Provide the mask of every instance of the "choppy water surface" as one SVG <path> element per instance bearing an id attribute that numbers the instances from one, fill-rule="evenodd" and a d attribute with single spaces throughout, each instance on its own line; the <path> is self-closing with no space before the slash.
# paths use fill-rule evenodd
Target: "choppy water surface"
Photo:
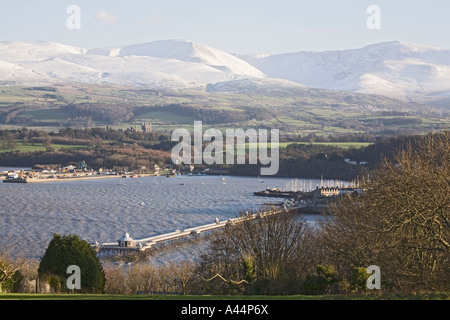
<path id="1" fill-rule="evenodd" d="M 180 178 L 152 177 L 59 182 L 53 183 L 23 184 L 0 183 L 0 245 L 3 251 L 8 251 L 14 256 L 41 257 L 54 233 L 65 234 L 76 234 L 90 242 L 115 242 L 126 230 L 132 237 L 137 239 L 213 222 L 216 217 L 222 220 L 235 217 L 242 210 L 258 207 L 265 203 L 273 201 L 277 203 L 282 200 L 254 196 L 253 192 L 262 190 L 268 187 L 284 188 L 292 179 L 267 178 L 261 183 L 257 178 L 239 177 L 226 177 L 225 185 L 218 176 L 184 177 Z M 321 181 L 312 181 L 316 185 Z"/>

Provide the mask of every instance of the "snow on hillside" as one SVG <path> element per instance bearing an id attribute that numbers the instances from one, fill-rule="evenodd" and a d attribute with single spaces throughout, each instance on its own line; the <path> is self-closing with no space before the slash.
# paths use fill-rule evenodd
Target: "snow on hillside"
<path id="1" fill-rule="evenodd" d="M 33 43 L 21 42 L 0 42 L 0 59 L 3 60 L 15 62 L 34 61 L 47 58 L 64 55 L 71 55 L 84 54 L 88 50 L 53 42 L 37 42 Z"/>
<path id="2" fill-rule="evenodd" d="M 45 78 L 40 76 L 29 69 L 20 65 L 13 63 L 2 61 L 0 59 L 0 77 L 6 80 L 3 81 L 4 84 L 13 85 L 21 84 L 25 82 L 32 84 L 41 82 L 45 80 Z"/>
<path id="3" fill-rule="evenodd" d="M 264 74 L 248 63 L 236 57 L 215 49 L 189 41 L 160 41 L 130 46 L 110 48 L 86 49 L 73 47 L 51 42 L 26 43 L 20 42 L 0 42 L 0 60 L 4 60 L 0 75 L 0 84 L 23 84 L 40 82 L 47 83 L 76 82 L 87 83 L 117 84 L 135 86 L 144 86 L 159 89 L 180 89 L 189 88 L 202 89 L 209 84 L 247 78 L 265 78 Z"/>
<path id="4" fill-rule="evenodd" d="M 425 95 L 445 91 L 450 91 L 450 50 L 405 43 L 395 41 L 371 45 L 360 49 L 337 51 L 288 53 L 275 55 L 239 55 L 240 58 L 247 61 L 270 77 L 280 78 L 301 83 L 307 86 L 325 89 L 381 94 L 402 97 L 418 94 Z"/>
<path id="5" fill-rule="evenodd" d="M 304 86 L 298 83 L 282 79 L 259 79 L 255 78 L 253 79 L 242 79 L 220 82 L 208 85 L 206 89 L 209 92 L 227 92 L 252 94 L 264 94 L 276 96 L 286 96 L 304 94 L 307 88 Z"/>
<path id="6" fill-rule="evenodd" d="M 199 63 L 207 65 L 217 69 L 222 72 L 224 72 L 231 77 L 236 76 L 243 76 L 261 78 L 265 76 L 262 72 L 248 63 L 234 56 L 219 50 L 207 46 L 202 44 L 184 40 L 168 40 L 164 41 L 158 41 L 124 47 L 120 51 L 119 56 L 148 56 L 166 59 L 174 59 L 189 62 Z"/>
<path id="7" fill-rule="evenodd" d="M 289 53 L 274 55 L 245 55 L 235 56 L 199 43 L 183 40 L 166 40 L 119 47 L 86 49 L 53 42 L 0 42 L 0 84 L 6 85 L 49 84 L 70 82 L 81 83 L 113 84 L 149 87 L 155 89 L 195 89 L 213 92 L 252 92 L 286 94 L 305 91 L 303 85 L 316 88 L 388 95 L 403 98 L 416 95 L 440 97 L 450 96 L 450 50 L 405 43 L 396 41 L 376 44 L 358 49 L 337 51 Z"/>

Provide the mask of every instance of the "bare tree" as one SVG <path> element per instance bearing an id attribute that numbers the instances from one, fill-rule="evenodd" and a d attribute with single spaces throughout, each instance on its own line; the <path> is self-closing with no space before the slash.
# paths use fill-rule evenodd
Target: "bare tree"
<path id="1" fill-rule="evenodd" d="M 260 210 L 241 213 L 241 221 L 227 226 L 222 236 L 211 244 L 210 252 L 202 261 L 203 280 L 215 279 L 215 288 L 206 288 L 218 291 L 222 290 L 226 293 L 232 293 L 244 290 L 260 293 L 286 293 L 290 284 L 294 283 L 302 269 L 307 264 L 308 240 L 308 229 L 304 220 L 297 215 L 288 213 L 271 214 L 271 208 L 261 208 Z"/>
<path id="2" fill-rule="evenodd" d="M 23 277 L 20 292 L 32 293 L 37 292 L 38 288 L 38 276 L 39 260 L 33 258 L 29 259 L 29 258 L 20 257 L 16 259 L 16 263 L 18 264 L 19 268 L 18 270 Z"/>
<path id="3" fill-rule="evenodd" d="M 12 280 L 14 276 L 18 271 L 20 269 L 21 265 L 15 261 L 8 255 L 0 252 L 0 294 L 2 291 L 2 287 L 7 281 Z"/>
<path id="4" fill-rule="evenodd" d="M 396 153 L 393 160 L 385 159 L 363 184 L 366 193 L 361 196 L 350 196 L 335 203 L 331 209 L 331 216 L 322 226 L 323 241 L 328 253 L 328 258 L 333 259 L 332 263 L 349 273 L 352 268 L 367 267 L 372 263 L 381 267 L 385 284 L 399 290 L 435 290 L 449 287 L 450 219 L 450 132 L 446 132 L 426 135 L 404 147 Z"/>
<path id="5" fill-rule="evenodd" d="M 166 271 L 168 271 L 168 275 L 173 279 L 172 283 L 174 288 L 173 292 L 179 292 L 186 295 L 190 284 L 195 274 L 195 263 L 186 261 L 184 261 L 178 264 L 170 263 Z"/>
<path id="6" fill-rule="evenodd" d="M 126 274 L 122 266 L 113 266 L 109 265 L 104 267 L 104 269 L 106 280 L 105 289 L 105 293 L 110 294 L 125 294 L 129 293 L 126 286 Z"/>

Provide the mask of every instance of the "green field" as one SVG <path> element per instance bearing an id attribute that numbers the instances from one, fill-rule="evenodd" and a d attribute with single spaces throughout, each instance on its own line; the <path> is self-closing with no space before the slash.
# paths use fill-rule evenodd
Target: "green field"
<path id="1" fill-rule="evenodd" d="M 0 147 L 0 153 L 7 152 L 12 152 L 16 151 L 21 152 L 31 152 L 46 151 L 46 147 L 45 147 L 41 145 L 24 145 L 23 143 L 19 142 L 16 147 L 12 149 Z M 68 145 L 56 144 L 52 144 L 49 146 L 55 150 L 68 149 L 73 150 L 77 150 L 86 148 L 88 146 L 82 145 Z"/>
<path id="2" fill-rule="evenodd" d="M 289 145 L 294 144 L 303 144 L 308 145 L 310 144 L 315 145 L 319 145 L 332 146 L 341 148 L 346 149 L 353 148 L 357 149 L 366 147 L 372 144 L 373 143 L 365 142 L 316 142 L 312 143 L 306 142 L 283 142 L 279 143 L 279 148 L 285 148 Z"/>
<path id="3" fill-rule="evenodd" d="M 139 120 L 136 121 L 138 121 L 155 123 L 169 124 L 184 123 L 193 124 L 196 120 L 195 118 L 181 115 L 173 114 L 167 112 L 161 111 L 151 111 L 153 112 L 148 112 L 139 116 Z"/>
<path id="4" fill-rule="evenodd" d="M 73 123 L 73 119 L 81 117 L 90 118 L 96 127 L 111 127 L 115 129 L 125 129 L 143 122 L 151 122 L 155 131 L 171 131 L 178 128 L 187 128 L 204 116 L 204 125 L 222 130 L 229 128 L 256 128 L 279 129 L 283 135 L 304 136 L 311 134 L 325 135 L 358 134 L 368 132 L 375 133 L 422 133 L 450 127 L 450 120 L 447 114 L 441 115 L 432 108 L 399 101 L 380 96 L 366 95 L 311 89 L 289 94 L 260 94 L 208 93 L 200 91 L 187 91 L 180 93 L 165 93 L 142 89 L 117 86 L 87 85 L 74 85 L 76 86 L 40 87 L 0 86 L 0 119 L 4 119 L 0 125 L 1 129 L 19 129 L 24 127 L 56 131 Z M 189 108 L 196 108 L 202 113 L 191 113 Z M 380 106 L 383 111 L 376 111 L 370 106 Z M 342 147 L 361 147 L 357 145 L 342 145 Z"/>
<path id="5" fill-rule="evenodd" d="M 294 144 L 315 145 L 333 146 L 336 147 L 346 149 L 354 148 L 357 149 L 366 147 L 372 144 L 373 143 L 365 142 L 316 142 L 312 143 L 306 142 L 280 142 L 279 144 L 279 148 L 285 148 L 290 145 Z M 252 149 L 256 149 L 260 146 L 259 145 L 258 143 L 246 143 L 246 150 Z M 271 147 L 270 139 L 267 144 L 267 148 L 270 149 Z"/>

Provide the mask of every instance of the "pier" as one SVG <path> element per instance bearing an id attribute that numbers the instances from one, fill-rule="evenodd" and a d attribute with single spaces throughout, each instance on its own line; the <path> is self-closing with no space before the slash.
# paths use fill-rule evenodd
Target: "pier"
<path id="1" fill-rule="evenodd" d="M 178 230 L 169 233 L 138 239 L 131 238 L 126 232 L 117 242 L 111 243 L 96 244 L 93 246 L 100 254 L 105 253 L 111 253 L 118 252 L 116 253 L 133 252 L 144 252 L 158 246 L 163 245 L 172 241 L 177 240 L 189 239 L 189 237 L 193 237 L 224 228 L 228 225 L 231 225 L 254 219 L 261 218 L 290 211 L 287 208 L 283 207 L 282 208 L 272 209 L 264 213 L 248 214 L 246 216 L 220 221 L 218 218 L 212 223 L 199 226 L 182 230 Z"/>
<path id="2" fill-rule="evenodd" d="M 341 188 L 337 187 L 317 187 L 315 190 L 306 192 L 269 189 L 261 192 L 255 192 L 255 196 L 265 196 L 270 197 L 285 198 L 284 201 L 278 204 L 267 204 L 269 208 L 266 212 L 261 212 L 253 214 L 248 213 L 241 217 L 220 221 L 218 218 L 212 223 L 190 228 L 153 236 L 137 239 L 131 238 L 127 232 L 116 242 L 111 243 L 95 244 L 94 247 L 101 255 L 116 254 L 130 252 L 144 252 L 154 248 L 162 246 L 176 240 L 182 241 L 186 241 L 200 235 L 224 228 L 229 225 L 235 224 L 254 219 L 261 219 L 273 215 L 285 213 L 310 214 L 318 215 L 327 213 L 330 201 L 340 196 L 352 193 L 362 193 L 362 189 L 350 187 Z"/>

